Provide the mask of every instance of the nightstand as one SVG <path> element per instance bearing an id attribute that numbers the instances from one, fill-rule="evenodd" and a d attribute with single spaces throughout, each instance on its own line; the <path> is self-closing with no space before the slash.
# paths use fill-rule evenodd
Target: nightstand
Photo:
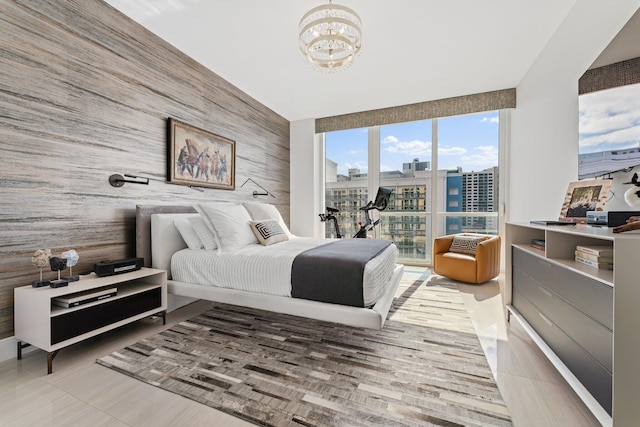
<path id="1" fill-rule="evenodd" d="M 164 325 L 167 306 L 167 274 L 165 270 L 143 268 L 136 271 L 105 277 L 99 277 L 93 273 L 81 277 L 79 281 L 70 282 L 68 286 L 59 288 L 23 286 L 14 289 L 14 303 L 15 335 L 17 341 L 17 358 L 21 360 L 23 347 L 32 345 L 46 351 L 48 374 L 52 373 L 52 361 L 60 349 L 121 326 L 152 315 L 162 315 Z M 60 301 L 73 301 L 68 307 L 58 305 Z"/>

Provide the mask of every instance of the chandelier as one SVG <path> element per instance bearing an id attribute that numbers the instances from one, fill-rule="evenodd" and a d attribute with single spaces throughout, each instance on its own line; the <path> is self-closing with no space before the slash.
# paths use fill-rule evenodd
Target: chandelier
<path id="1" fill-rule="evenodd" d="M 329 0 L 329 4 L 313 8 L 302 17 L 299 24 L 299 49 L 303 56 L 318 70 L 333 72 L 339 71 L 349 67 L 360 52 L 362 40 L 361 21 L 359 16 L 351 9 L 344 6 L 335 5 Z"/>

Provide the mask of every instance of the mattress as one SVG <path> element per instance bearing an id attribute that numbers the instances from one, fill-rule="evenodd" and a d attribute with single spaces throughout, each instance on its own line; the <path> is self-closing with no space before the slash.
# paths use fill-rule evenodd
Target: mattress
<path id="1" fill-rule="evenodd" d="M 304 238 L 297 237 L 284 242 L 268 246 L 250 245 L 231 252 L 223 252 L 218 254 L 214 251 L 183 249 L 174 253 L 171 259 L 172 280 L 206 286 L 212 286 L 287 297 L 291 297 L 291 269 L 293 261 L 298 254 L 306 250 L 325 244 L 333 239 Z M 379 255 L 368 262 L 365 267 L 363 279 L 363 299 L 366 307 L 374 305 L 383 294 L 395 268 L 397 249 L 395 245 L 390 245 Z"/>

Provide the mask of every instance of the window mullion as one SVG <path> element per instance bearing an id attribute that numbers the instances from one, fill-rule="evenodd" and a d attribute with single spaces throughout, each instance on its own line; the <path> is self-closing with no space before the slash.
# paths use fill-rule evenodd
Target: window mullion
<path id="1" fill-rule="evenodd" d="M 431 122 L 432 128 L 431 161 L 432 169 L 431 180 L 431 192 L 430 196 L 431 216 L 431 226 L 430 228 L 431 236 L 435 236 L 439 235 L 438 230 L 438 192 L 438 119 L 434 118 Z M 427 241 L 433 241 L 430 237 Z"/>

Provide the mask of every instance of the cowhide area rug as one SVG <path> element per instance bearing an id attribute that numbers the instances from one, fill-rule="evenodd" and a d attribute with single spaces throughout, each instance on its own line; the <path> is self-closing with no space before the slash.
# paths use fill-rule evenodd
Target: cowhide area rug
<path id="1" fill-rule="evenodd" d="M 150 384 L 183 396 L 258 425 L 271 426 L 511 426 L 511 418 L 495 382 L 456 285 L 436 280 L 402 280 L 383 330 L 370 330 L 217 303 L 202 314 L 100 359 L 98 363 Z"/>

